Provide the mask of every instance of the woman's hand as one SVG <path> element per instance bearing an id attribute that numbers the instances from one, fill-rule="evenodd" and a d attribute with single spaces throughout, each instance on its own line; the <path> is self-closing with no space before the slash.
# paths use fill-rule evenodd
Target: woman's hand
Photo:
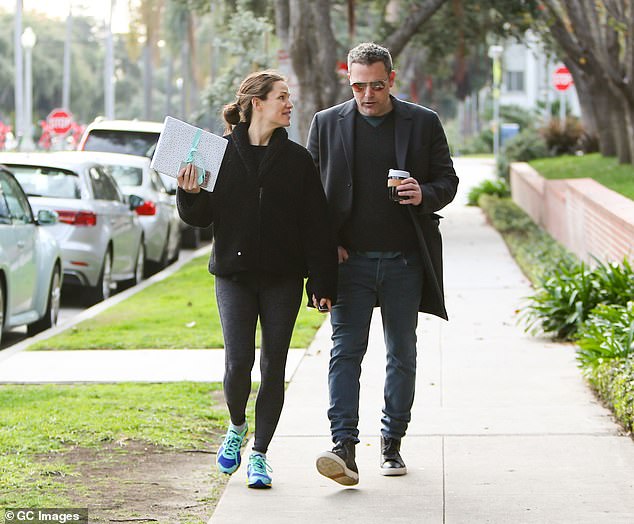
<path id="1" fill-rule="evenodd" d="M 342 246 L 338 246 L 338 263 L 341 264 L 347 261 L 349 256 L 349 254 L 347 250 Z"/>
<path id="2" fill-rule="evenodd" d="M 312 300 L 313 304 L 315 308 L 322 313 L 327 313 L 332 311 L 332 304 L 330 298 L 322 298 L 318 301 L 313 293 Z"/>
<path id="3" fill-rule="evenodd" d="M 198 174 L 196 167 L 190 163 L 180 169 L 177 179 L 178 186 L 188 193 L 200 193 L 200 186 L 197 181 Z"/>

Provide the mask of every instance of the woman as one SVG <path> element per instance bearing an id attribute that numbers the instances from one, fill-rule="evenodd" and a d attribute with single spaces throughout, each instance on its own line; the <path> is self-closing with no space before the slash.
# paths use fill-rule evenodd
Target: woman
<path id="1" fill-rule="evenodd" d="M 337 252 L 327 219 L 326 198 L 311 156 L 305 148 L 289 140 L 284 128 L 289 126 L 292 106 L 289 90 L 284 78 L 271 70 L 249 74 L 241 84 L 235 102 L 225 107 L 223 113 L 229 142 L 213 192 L 200 191 L 195 170 L 191 164 L 181 169 L 178 178 L 177 206 L 182 219 L 190 225 L 204 227 L 213 224 L 214 242 L 208 270 L 215 275 L 216 294 L 225 344 L 224 392 L 231 419 L 224 441 L 217 454 L 217 466 L 222 473 L 231 474 L 241 465 L 240 448 L 247 433 L 245 410 L 251 387 L 251 372 L 255 358 L 255 330 L 259 317 L 262 336 L 260 361 L 261 381 L 255 408 L 255 439 L 247 470 L 248 486 L 254 488 L 270 488 L 272 483 L 266 453 L 279 419 L 284 399 L 284 372 L 292 331 L 300 307 L 304 277 L 308 277 L 306 288 L 310 305 L 329 312 L 336 295 Z"/>

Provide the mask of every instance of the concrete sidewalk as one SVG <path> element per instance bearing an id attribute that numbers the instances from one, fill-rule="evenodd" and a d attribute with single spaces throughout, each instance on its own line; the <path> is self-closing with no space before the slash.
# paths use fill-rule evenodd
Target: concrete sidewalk
<path id="1" fill-rule="evenodd" d="M 331 329 L 325 323 L 299 366 L 288 389 L 283 414 L 268 454 L 273 470 L 273 490 L 248 490 L 245 464 L 232 477 L 209 523 L 220 524 L 248 521 L 260 523 L 327 523 L 348 521 L 358 523 L 589 523 L 634 523 L 634 443 L 619 428 L 587 388 L 576 365 L 573 347 L 528 336 L 516 322 L 516 310 L 532 289 L 509 254 L 501 237 L 486 223 L 480 209 L 464 207 L 466 190 L 492 174 L 492 164 L 458 158 L 455 164 L 462 184 L 456 201 L 444 211 L 445 279 L 450 323 L 420 315 L 417 393 L 411 426 L 401 448 L 410 473 L 402 477 L 384 477 L 379 474 L 379 435 L 385 359 L 379 312 L 375 312 L 363 370 L 360 415 L 361 442 L 356 448 L 361 483 L 347 489 L 317 474 L 314 464 L 316 454 L 331 447 L 326 411 L 328 403 L 327 376 Z"/>

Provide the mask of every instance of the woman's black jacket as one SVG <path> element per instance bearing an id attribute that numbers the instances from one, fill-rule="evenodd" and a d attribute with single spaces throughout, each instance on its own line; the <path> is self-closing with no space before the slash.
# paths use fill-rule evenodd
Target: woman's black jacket
<path id="1" fill-rule="evenodd" d="M 311 156 L 305 148 L 288 139 L 286 131 L 281 128 L 275 129 L 258 169 L 249 142 L 247 124 L 241 123 L 225 138 L 229 140 L 213 193 L 203 190 L 194 195 L 178 188 L 177 205 L 181 218 L 191 226 L 206 227 L 213 223 L 213 246 L 208 271 L 218 276 L 227 277 L 242 274 L 262 272 L 280 275 L 296 275 L 308 278 L 306 289 L 309 299 L 313 294 L 318 298 L 336 299 L 337 261 L 337 249 L 329 224 L 325 194 Z"/>

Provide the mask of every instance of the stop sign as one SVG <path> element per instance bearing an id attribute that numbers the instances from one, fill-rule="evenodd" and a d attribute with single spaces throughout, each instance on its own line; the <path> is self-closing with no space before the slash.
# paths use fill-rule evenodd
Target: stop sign
<path id="1" fill-rule="evenodd" d="M 71 112 L 61 108 L 56 108 L 49 113 L 46 120 L 47 124 L 53 133 L 62 135 L 67 133 L 71 128 L 73 120 L 72 114 Z"/>
<path id="2" fill-rule="evenodd" d="M 572 76 L 569 71 L 565 66 L 563 66 L 556 69 L 553 76 L 553 82 L 556 89 L 560 91 L 565 91 L 573 84 L 573 80 Z"/>

